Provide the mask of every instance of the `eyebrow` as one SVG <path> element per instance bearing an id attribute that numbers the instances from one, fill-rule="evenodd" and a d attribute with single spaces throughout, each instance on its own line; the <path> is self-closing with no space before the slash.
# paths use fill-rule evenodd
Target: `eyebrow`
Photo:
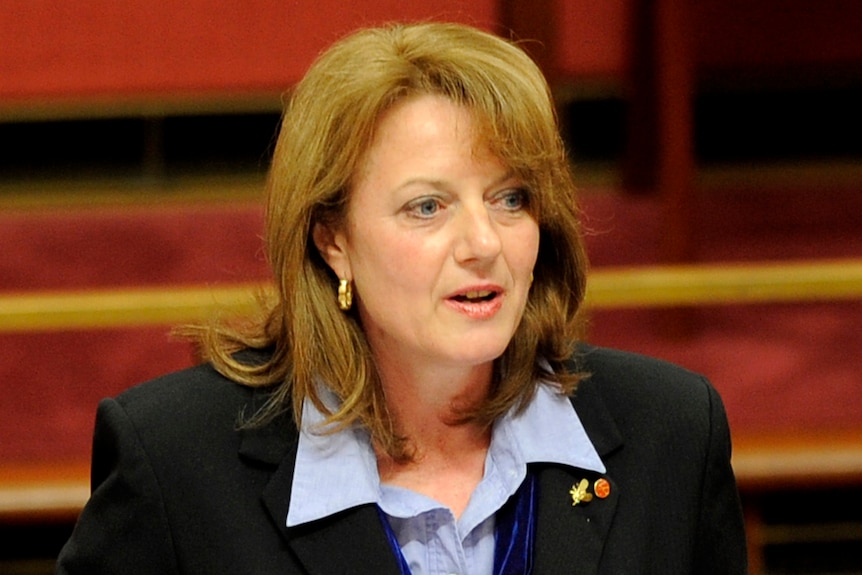
<path id="1" fill-rule="evenodd" d="M 450 191 L 451 186 L 444 180 L 433 178 L 415 177 L 417 178 L 411 178 L 396 186 L 395 190 L 403 189 L 416 184 L 427 185 L 441 191 Z M 509 180 L 518 178 L 514 169 L 508 169 L 502 176 L 492 181 L 488 187 L 491 188 L 501 185 Z"/>

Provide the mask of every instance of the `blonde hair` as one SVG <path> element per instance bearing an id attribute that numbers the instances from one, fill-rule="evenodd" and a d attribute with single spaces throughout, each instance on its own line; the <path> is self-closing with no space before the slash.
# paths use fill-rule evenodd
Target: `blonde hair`
<path id="1" fill-rule="evenodd" d="M 424 23 L 361 30 L 339 41 L 319 57 L 296 88 L 286 108 L 269 175 L 265 239 L 275 282 L 275 298 L 264 307 L 262 317 L 240 328 L 217 327 L 201 334 L 205 354 L 224 375 L 245 385 L 271 387 L 270 401 L 253 421 L 261 422 L 288 409 L 299 422 L 303 400 L 310 399 L 336 429 L 356 423 L 366 426 L 375 442 L 395 458 L 409 457 L 390 420 L 370 350 L 361 327 L 353 314 L 340 311 L 336 299 L 337 279 L 318 253 L 311 236 L 315 224 L 339 225 L 344 219 L 351 187 L 381 114 L 400 99 L 419 94 L 439 94 L 471 109 L 489 149 L 522 178 L 530 192 L 530 207 L 540 227 L 539 253 L 525 314 L 504 355 L 497 360 L 491 397 L 464 418 L 487 424 L 514 406 L 521 407 L 531 398 L 539 376 L 556 382 L 565 393 L 571 391 L 579 378 L 564 368 L 579 333 L 578 311 L 585 291 L 586 260 L 580 235 L 574 187 L 548 87 L 536 64 L 517 45 L 479 30 L 458 24 Z M 264 361 L 249 364 L 233 355 L 238 349 L 268 349 Z M 325 385 L 341 399 L 340 407 L 330 412 L 321 400 L 319 385 Z M 539 357 L 549 362 L 552 371 L 541 370 Z"/>

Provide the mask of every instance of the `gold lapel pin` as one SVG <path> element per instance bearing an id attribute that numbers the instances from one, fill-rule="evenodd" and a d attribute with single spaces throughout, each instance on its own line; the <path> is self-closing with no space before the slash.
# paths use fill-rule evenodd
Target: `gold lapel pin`
<path id="1" fill-rule="evenodd" d="M 574 484 L 569 492 L 572 498 L 572 506 L 576 506 L 580 503 L 588 503 L 593 499 L 593 495 L 587 491 L 589 484 L 588 479 L 582 479 L 578 484 Z"/>

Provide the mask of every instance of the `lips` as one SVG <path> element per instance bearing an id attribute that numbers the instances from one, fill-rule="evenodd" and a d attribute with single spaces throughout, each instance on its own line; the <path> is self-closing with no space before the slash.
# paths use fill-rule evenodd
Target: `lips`
<path id="1" fill-rule="evenodd" d="M 498 286 L 485 286 L 481 287 L 473 287 L 461 290 L 453 294 L 446 299 L 448 305 L 456 311 L 472 319 L 486 319 L 492 317 L 501 309 L 503 302 L 503 290 Z"/>

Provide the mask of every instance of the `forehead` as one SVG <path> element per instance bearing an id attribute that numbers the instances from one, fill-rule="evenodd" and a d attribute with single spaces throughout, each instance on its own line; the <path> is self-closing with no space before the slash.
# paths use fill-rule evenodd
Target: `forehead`
<path id="1" fill-rule="evenodd" d="M 422 95 L 402 100 L 382 114 L 358 165 L 355 182 L 368 176 L 370 171 L 383 166 L 397 170 L 400 164 L 431 168 L 436 161 L 449 167 L 462 162 L 462 167 L 477 163 L 505 164 L 489 144 L 486 132 L 477 121 L 477 114 L 469 107 L 438 95 Z"/>
<path id="2" fill-rule="evenodd" d="M 374 147 L 375 143 L 382 139 L 406 130 L 429 129 L 434 122 L 441 128 L 454 128 L 463 136 L 472 137 L 476 123 L 474 110 L 443 95 L 431 94 L 417 94 L 402 98 L 394 103 L 382 112 L 377 120 L 369 147 Z"/>
<path id="3" fill-rule="evenodd" d="M 498 160 L 501 156 L 495 152 L 500 146 L 494 145 L 493 131 L 487 127 L 491 123 L 485 120 L 482 114 L 474 108 L 445 96 L 436 94 L 418 94 L 403 98 L 386 109 L 379 117 L 367 142 L 366 148 L 360 159 L 358 167 L 362 169 L 367 167 L 369 157 L 378 153 L 382 150 L 402 150 L 408 153 L 414 148 L 424 144 L 448 144 L 456 143 L 470 148 L 472 155 L 491 153 Z"/>

